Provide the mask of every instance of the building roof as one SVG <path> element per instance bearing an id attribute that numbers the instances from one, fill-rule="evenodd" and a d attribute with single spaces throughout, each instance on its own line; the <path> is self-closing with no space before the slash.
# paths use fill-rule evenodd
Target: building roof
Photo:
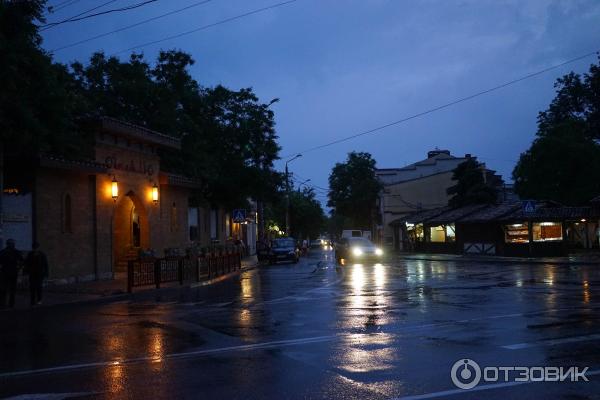
<path id="1" fill-rule="evenodd" d="M 175 149 L 181 149 L 181 143 L 180 139 L 155 131 L 110 117 L 100 117 L 99 119 L 102 129 L 112 132 L 124 137 L 138 141 Z"/>
<path id="2" fill-rule="evenodd" d="M 428 158 L 403 167 L 397 168 L 388 168 L 376 169 L 376 174 L 384 174 L 388 172 L 392 173 L 400 171 L 408 171 L 417 169 L 417 167 L 422 166 L 428 166 L 437 165 L 438 161 L 449 160 L 458 160 L 456 159 L 464 160 L 467 158 L 463 157 L 456 157 L 450 154 L 440 153 Z"/>
<path id="3" fill-rule="evenodd" d="M 425 221 L 428 224 L 442 224 L 453 223 L 463 218 L 481 210 L 485 208 L 489 207 L 489 205 L 483 204 L 473 204 L 458 208 L 450 209 L 434 217 L 430 218 Z"/>
<path id="4" fill-rule="evenodd" d="M 450 209 L 451 208 L 447 207 L 434 208 L 436 209 L 423 210 L 408 214 L 402 217 L 392 221 L 389 225 L 399 225 L 403 223 L 413 223 L 411 224 L 421 223 L 429 219 L 437 216 Z"/>
<path id="5" fill-rule="evenodd" d="M 497 220 L 506 222 L 515 221 L 531 220 L 542 221 L 552 221 L 575 220 L 594 218 L 600 217 L 600 209 L 592 207 L 567 207 L 563 206 L 547 207 L 537 207 L 534 213 L 528 214 L 524 213 L 522 207 L 520 207 L 509 213 L 497 219 Z"/>
<path id="6" fill-rule="evenodd" d="M 515 211 L 516 210 L 522 207 L 520 202 L 507 202 L 494 205 L 489 205 L 483 208 L 465 216 L 460 218 L 459 222 L 468 223 L 477 223 L 486 222 L 497 219 Z"/>
<path id="7" fill-rule="evenodd" d="M 565 207 L 553 202 L 540 201 L 535 212 L 530 214 L 524 213 L 521 202 L 508 202 L 492 205 L 469 205 L 457 208 L 443 207 L 427 210 L 419 211 L 406 215 L 391 222 L 392 226 L 404 223 L 425 223 L 429 225 L 440 225 L 450 223 L 459 223 L 468 224 L 496 222 L 505 223 L 531 220 L 536 221 L 578 221 L 582 219 L 590 220 L 600 218 L 600 207 L 591 206 L 575 207 Z"/>

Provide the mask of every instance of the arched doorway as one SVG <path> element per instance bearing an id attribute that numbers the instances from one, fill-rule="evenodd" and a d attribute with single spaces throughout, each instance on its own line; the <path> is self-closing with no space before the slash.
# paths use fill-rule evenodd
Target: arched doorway
<path id="1" fill-rule="evenodd" d="M 115 263 L 115 272 L 121 272 L 126 271 L 128 260 L 137 258 L 140 249 L 150 248 L 149 237 L 148 216 L 144 205 L 134 192 L 130 191 L 117 202 L 114 215 L 113 236 L 113 252 Z"/>

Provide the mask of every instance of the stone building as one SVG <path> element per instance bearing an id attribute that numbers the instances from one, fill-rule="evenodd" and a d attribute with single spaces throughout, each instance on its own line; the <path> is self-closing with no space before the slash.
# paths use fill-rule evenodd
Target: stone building
<path id="1" fill-rule="evenodd" d="M 179 149 L 181 145 L 178 139 L 148 129 L 106 117 L 96 120 L 85 129 L 93 140 L 93 154 L 80 160 L 65 159 L 46 155 L 27 166 L 16 164 L 7 166 L 5 173 L 3 237 L 15 237 L 19 249 L 29 250 L 33 241 L 38 241 L 48 256 L 51 278 L 72 279 L 100 279 L 113 277 L 115 272 L 124 270 L 128 259 L 150 249 L 159 256 L 172 249 L 184 249 L 193 244 L 225 243 L 229 226 L 227 213 L 218 207 L 210 208 L 190 207 L 189 200 L 198 183 L 184 176 L 171 174 L 161 170 L 160 149 Z"/>
<path id="2" fill-rule="evenodd" d="M 427 158 L 401 168 L 376 169 L 376 176 L 383 186 L 379 196 L 378 206 L 381 224 L 379 235 L 384 245 L 402 250 L 407 238 L 402 237 L 402 233 L 393 222 L 407 215 L 418 211 L 434 209 L 447 205 L 450 198 L 446 190 L 457 183 L 452 178 L 454 169 L 460 164 L 471 158 L 475 158 L 470 154 L 460 157 L 452 155 L 449 150 L 435 149 L 427 153 Z M 501 189 L 503 185 L 502 178 L 493 171 L 486 168 L 485 164 L 480 163 L 486 181 Z"/>

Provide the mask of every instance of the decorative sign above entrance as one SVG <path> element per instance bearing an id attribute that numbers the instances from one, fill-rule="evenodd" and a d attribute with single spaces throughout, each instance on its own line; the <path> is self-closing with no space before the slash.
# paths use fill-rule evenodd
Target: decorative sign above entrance
<path id="1" fill-rule="evenodd" d="M 109 156 L 105 158 L 105 163 L 108 168 L 116 170 L 121 170 L 153 176 L 155 171 L 155 168 L 153 164 L 147 163 L 143 160 L 129 160 L 129 162 L 123 162 L 115 157 Z"/>
<path id="2" fill-rule="evenodd" d="M 232 218 L 234 223 L 242 223 L 246 221 L 246 210 L 244 209 L 235 209 L 234 211 L 233 209 Z"/>

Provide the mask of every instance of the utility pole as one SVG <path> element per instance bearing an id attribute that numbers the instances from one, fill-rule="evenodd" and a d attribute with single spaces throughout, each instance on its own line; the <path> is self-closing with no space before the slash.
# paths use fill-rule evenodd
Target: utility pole
<path id="1" fill-rule="evenodd" d="M 3 224 L 4 218 L 3 198 L 4 186 L 4 145 L 3 141 L 0 141 L 0 248 L 4 248 L 4 231 L 3 233 L 4 226 L 4 222 Z"/>
<path id="2" fill-rule="evenodd" d="M 290 163 L 303 155 L 298 154 L 287 161 L 286 160 L 285 166 L 286 188 L 286 202 L 285 231 L 287 236 L 290 236 L 290 198 L 290 187 L 289 178 L 288 163 Z"/>

